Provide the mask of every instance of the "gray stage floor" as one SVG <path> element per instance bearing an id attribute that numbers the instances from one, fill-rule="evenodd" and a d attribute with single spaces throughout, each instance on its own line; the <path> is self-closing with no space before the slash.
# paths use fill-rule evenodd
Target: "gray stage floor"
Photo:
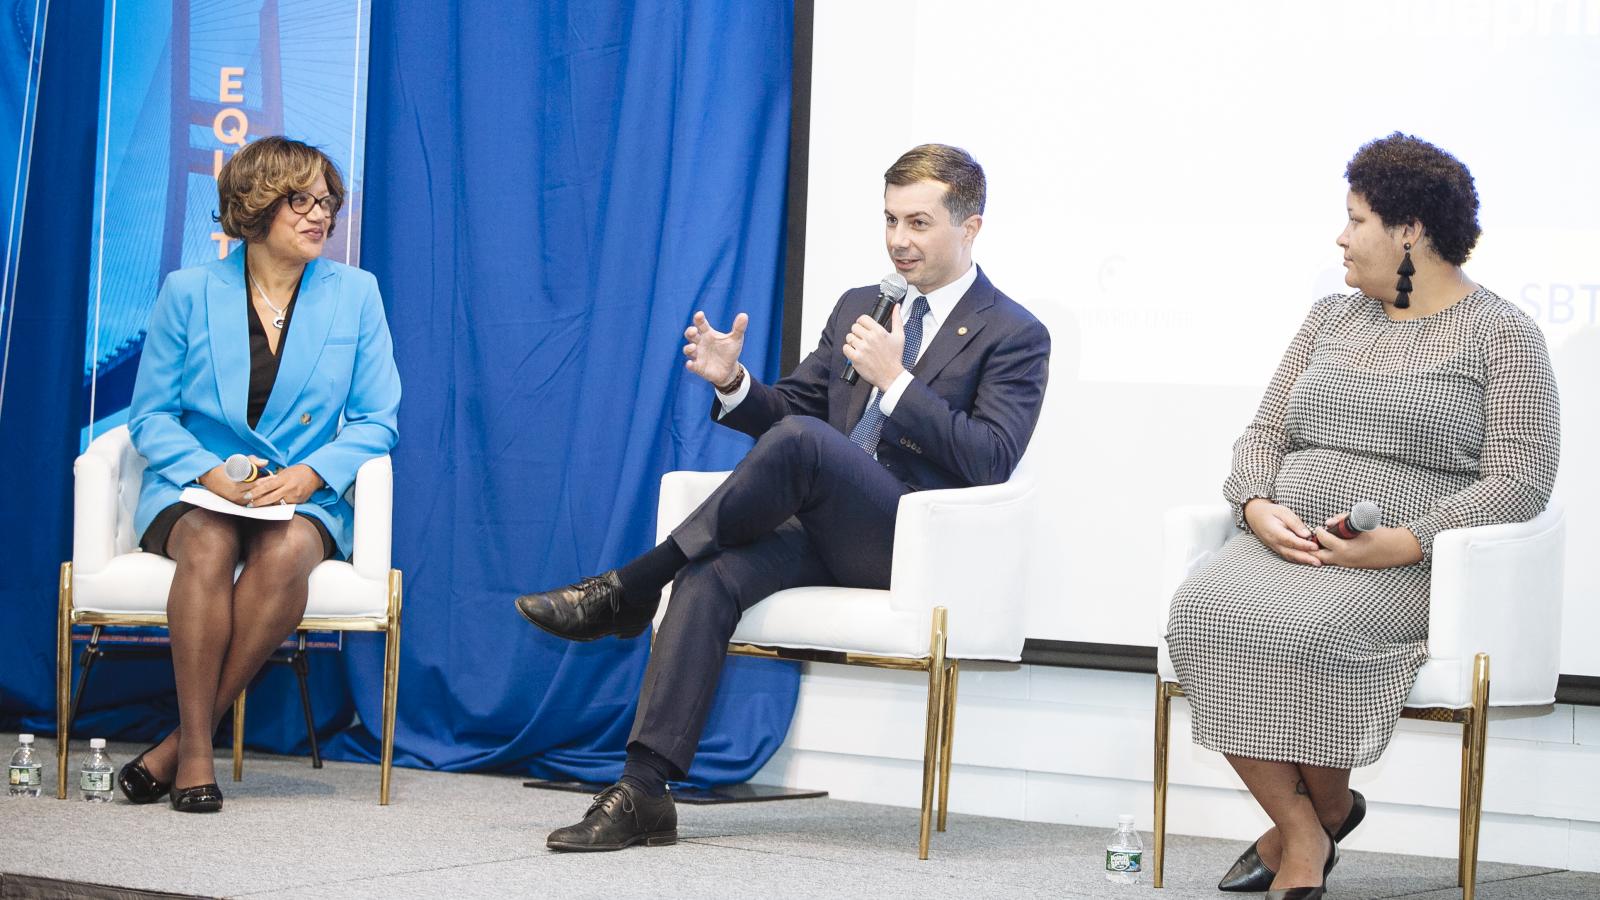
<path id="1" fill-rule="evenodd" d="M 599 854 L 555 854 L 543 848 L 544 834 L 581 816 L 587 796 L 522 788 L 517 778 L 395 770 L 391 806 L 378 807 L 376 766 L 335 763 L 314 771 L 305 759 L 249 755 L 243 783 L 223 782 L 227 808 L 218 815 L 183 815 L 164 805 L 95 804 L 0 797 L 5 849 L 0 862 L 0 897 L 49 895 L 50 879 L 187 895 L 260 898 L 443 897 L 871 896 L 891 897 L 1216 898 L 1215 879 L 1244 845 L 1212 839 L 1171 837 L 1166 890 L 1109 885 L 1102 877 L 1105 830 L 968 816 L 952 816 L 948 832 L 934 836 L 930 861 L 916 860 L 916 810 L 829 800 L 680 808 L 680 844 Z M 1353 852 L 1346 854 L 1330 879 L 1330 896 L 1341 898 L 1454 898 L 1454 860 Z M 1600 897 L 1600 875 L 1486 863 L 1479 869 L 1481 899 Z M 115 744 L 110 751 L 120 765 L 141 748 Z"/>

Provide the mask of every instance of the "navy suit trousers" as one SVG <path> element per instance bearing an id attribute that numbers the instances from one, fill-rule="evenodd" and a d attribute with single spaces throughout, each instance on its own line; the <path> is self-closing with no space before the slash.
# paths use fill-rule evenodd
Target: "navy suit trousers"
<path id="1" fill-rule="evenodd" d="M 720 678 L 728 642 L 745 610 L 776 592 L 793 587 L 820 585 L 886 589 L 889 585 L 898 499 L 911 489 L 827 422 L 808 416 L 787 416 L 768 429 L 715 492 L 671 536 L 690 561 L 676 575 L 668 610 L 657 632 L 630 741 L 644 745 L 686 772 L 692 761 Z"/>

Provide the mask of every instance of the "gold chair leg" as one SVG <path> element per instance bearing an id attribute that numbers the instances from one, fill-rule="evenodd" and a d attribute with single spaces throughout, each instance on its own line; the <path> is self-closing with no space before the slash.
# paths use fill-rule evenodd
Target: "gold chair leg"
<path id="1" fill-rule="evenodd" d="M 950 660 L 946 670 L 946 676 L 944 689 L 943 724 L 941 736 L 938 809 L 937 822 L 937 831 L 942 832 L 946 831 L 950 774 L 952 762 L 953 728 L 959 673 L 959 660 Z"/>
<path id="2" fill-rule="evenodd" d="M 232 746 L 233 782 L 242 782 L 246 695 L 247 691 L 242 690 L 233 705 L 233 737 Z"/>
<path id="3" fill-rule="evenodd" d="M 933 610 L 930 643 L 928 698 L 920 820 L 919 847 L 919 859 L 926 860 L 928 855 L 935 776 L 939 765 L 938 753 L 942 719 L 944 710 L 945 656 L 947 641 L 947 609 L 936 606 Z"/>
<path id="4" fill-rule="evenodd" d="M 58 594 L 57 653 L 56 691 L 57 695 L 57 799 L 65 799 L 67 795 L 67 780 L 68 758 L 71 667 L 72 562 L 66 561 L 60 567 Z"/>
<path id="5" fill-rule="evenodd" d="M 1472 707 L 1463 733 L 1463 785 L 1460 825 L 1459 885 L 1463 888 L 1463 900 L 1473 900 L 1481 819 L 1490 687 L 1490 661 L 1487 653 L 1478 653 L 1474 661 Z"/>
<path id="6" fill-rule="evenodd" d="M 400 630 L 402 599 L 402 572 L 397 569 L 391 569 L 389 584 L 389 612 L 385 640 L 385 656 L 382 707 L 380 774 L 380 805 L 388 805 L 390 801 L 390 789 L 398 687 Z"/>
<path id="7" fill-rule="evenodd" d="M 1158 675 L 1156 687 L 1156 703 L 1154 737 L 1154 825 L 1152 867 L 1152 887 L 1162 889 L 1165 845 L 1168 777 L 1168 757 L 1170 733 L 1170 702 L 1172 697 L 1181 693 L 1176 684 L 1163 681 Z"/>

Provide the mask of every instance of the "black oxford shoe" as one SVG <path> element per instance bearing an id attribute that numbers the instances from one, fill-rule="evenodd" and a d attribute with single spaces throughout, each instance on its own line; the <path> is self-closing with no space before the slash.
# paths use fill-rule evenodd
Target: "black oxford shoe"
<path id="1" fill-rule="evenodd" d="M 544 592 L 520 596 L 515 601 L 517 609 L 523 617 L 550 634 L 573 641 L 590 641 L 614 634 L 623 638 L 630 638 L 642 633 L 653 617 L 659 602 L 659 592 L 654 602 L 624 606 L 622 585 L 614 569 L 601 575 L 585 578 L 574 584 Z"/>
<path id="2" fill-rule="evenodd" d="M 1218 885 L 1219 891 L 1256 893 L 1268 890 L 1276 875 L 1275 871 L 1266 866 L 1259 855 L 1257 843 L 1253 843 L 1236 861 Z M 1366 813 L 1366 800 L 1360 792 L 1352 790 L 1352 807 L 1346 819 L 1332 836 L 1335 842 L 1340 841 L 1362 822 Z"/>
<path id="3" fill-rule="evenodd" d="M 625 782 L 618 782 L 597 795 L 581 822 L 556 830 L 548 836 L 547 847 L 559 851 L 615 851 L 637 844 L 660 846 L 674 844 L 677 840 L 675 804 L 669 792 L 658 798 L 652 798 Z"/>

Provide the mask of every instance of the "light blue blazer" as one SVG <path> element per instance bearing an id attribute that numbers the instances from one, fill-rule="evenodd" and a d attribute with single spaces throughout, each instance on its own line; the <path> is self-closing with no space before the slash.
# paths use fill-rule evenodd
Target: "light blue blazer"
<path id="1" fill-rule="evenodd" d="M 135 530 L 141 536 L 160 511 L 178 500 L 180 491 L 235 452 L 266 458 L 273 469 L 304 463 L 328 484 L 296 509 L 325 523 L 344 557 L 350 554 L 352 509 L 342 495 L 352 485 L 360 464 L 388 453 L 397 441 L 397 413 L 402 391 L 377 281 L 369 272 L 320 258 L 308 263 L 281 354 L 276 380 L 255 430 L 247 424 L 250 360 L 244 266 L 243 244 L 224 259 L 169 274 L 154 305 L 136 378 L 128 419 L 133 447 L 148 461 L 135 516 Z"/>

